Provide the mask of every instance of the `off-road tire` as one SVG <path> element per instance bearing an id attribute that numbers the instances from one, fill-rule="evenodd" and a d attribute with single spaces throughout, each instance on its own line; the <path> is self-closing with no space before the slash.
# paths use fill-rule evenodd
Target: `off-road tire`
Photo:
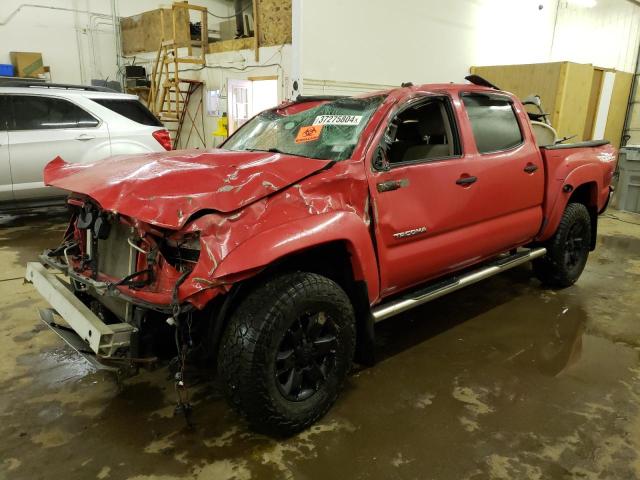
<path id="1" fill-rule="evenodd" d="M 547 253 L 544 257 L 533 260 L 533 270 L 542 283 L 553 288 L 563 288 L 573 285 L 577 280 L 584 269 L 589 255 L 591 234 L 591 219 L 587 208 L 582 203 L 569 203 L 564 212 L 556 233 L 546 243 Z M 578 238 L 576 232 L 580 232 Z M 575 240 L 580 237 L 580 241 Z"/>
<path id="2" fill-rule="evenodd" d="M 230 404 L 246 419 L 253 430 L 270 435 L 289 436 L 304 429 L 315 422 L 326 413 L 335 401 L 350 370 L 354 354 L 356 333 L 354 310 L 345 292 L 332 280 L 314 273 L 294 272 L 279 275 L 268 280 L 248 294 L 231 316 L 220 345 L 218 365 L 225 394 Z M 333 356 L 332 367 L 311 396 L 303 400 L 294 401 L 287 399 L 276 375 L 276 358 L 286 335 L 291 335 L 291 330 L 302 314 L 314 309 L 324 312 L 330 317 L 335 339 L 331 351 Z"/>

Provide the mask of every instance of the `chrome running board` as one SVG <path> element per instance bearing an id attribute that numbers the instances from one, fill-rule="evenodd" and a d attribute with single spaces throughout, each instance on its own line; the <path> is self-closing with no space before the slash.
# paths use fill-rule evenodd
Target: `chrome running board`
<path id="1" fill-rule="evenodd" d="M 436 282 L 392 301 L 373 307 L 372 312 L 374 322 L 380 321 L 436 299 L 447 294 L 455 291 L 540 257 L 546 254 L 546 248 L 538 248 L 520 252 L 502 257 L 466 274 L 458 275 Z"/>

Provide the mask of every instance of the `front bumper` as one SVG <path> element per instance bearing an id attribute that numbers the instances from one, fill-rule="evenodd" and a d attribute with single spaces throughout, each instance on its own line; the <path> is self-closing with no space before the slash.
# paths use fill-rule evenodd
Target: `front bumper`
<path id="1" fill-rule="evenodd" d="M 70 285 L 63 281 L 51 270 L 41 263 L 35 262 L 28 262 L 25 276 L 25 281 L 32 283 L 41 296 L 50 304 L 53 310 L 49 309 L 41 313 L 44 322 L 66 341 L 70 346 L 83 355 L 89 354 L 99 361 L 107 364 L 111 360 L 117 361 L 126 359 L 126 353 L 130 349 L 132 337 L 136 332 L 135 328 L 127 323 L 106 324 L 74 295 Z M 73 338 L 69 329 L 62 326 L 53 321 L 53 313 L 60 315 L 75 334 L 77 338 Z"/>

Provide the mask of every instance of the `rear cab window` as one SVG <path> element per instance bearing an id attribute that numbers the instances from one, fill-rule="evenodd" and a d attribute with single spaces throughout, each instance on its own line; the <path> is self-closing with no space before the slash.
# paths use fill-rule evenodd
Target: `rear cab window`
<path id="1" fill-rule="evenodd" d="M 163 125 L 140 101 L 133 99 L 111 99 L 91 98 L 92 101 L 130 120 L 143 125 L 158 127 L 162 127 Z"/>
<path id="2" fill-rule="evenodd" d="M 9 95 L 13 114 L 9 124 L 9 130 L 30 130 L 53 129 L 84 128 L 95 127 L 101 122 L 77 105 L 65 99 L 52 97 L 33 95 Z"/>
<path id="3" fill-rule="evenodd" d="M 514 148 L 523 143 L 523 135 L 512 103 L 508 98 L 496 95 L 476 94 L 463 94 L 462 98 L 469 118 L 478 151 L 482 154 L 503 151 Z"/>

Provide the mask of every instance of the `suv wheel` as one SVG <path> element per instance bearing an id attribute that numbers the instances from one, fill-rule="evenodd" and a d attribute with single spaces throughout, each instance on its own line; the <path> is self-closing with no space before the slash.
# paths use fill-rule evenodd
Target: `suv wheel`
<path id="1" fill-rule="evenodd" d="M 297 272 L 276 276 L 252 291 L 241 303 L 232 316 L 223 337 L 219 354 L 219 368 L 228 401 L 248 420 L 252 428 L 263 433 L 284 436 L 293 434 L 309 426 L 325 414 L 334 402 L 350 369 L 355 347 L 355 320 L 353 308 L 345 292 L 333 281 L 317 274 Z"/>
<path id="2" fill-rule="evenodd" d="M 532 261 L 535 274 L 543 283 L 555 288 L 562 288 L 567 287 L 575 283 L 581 274 L 586 264 L 589 254 L 591 238 L 591 220 L 590 215 L 585 205 L 578 203 L 570 203 L 564 212 L 558 228 L 555 234 L 546 244 L 547 254 L 543 257 Z"/>

